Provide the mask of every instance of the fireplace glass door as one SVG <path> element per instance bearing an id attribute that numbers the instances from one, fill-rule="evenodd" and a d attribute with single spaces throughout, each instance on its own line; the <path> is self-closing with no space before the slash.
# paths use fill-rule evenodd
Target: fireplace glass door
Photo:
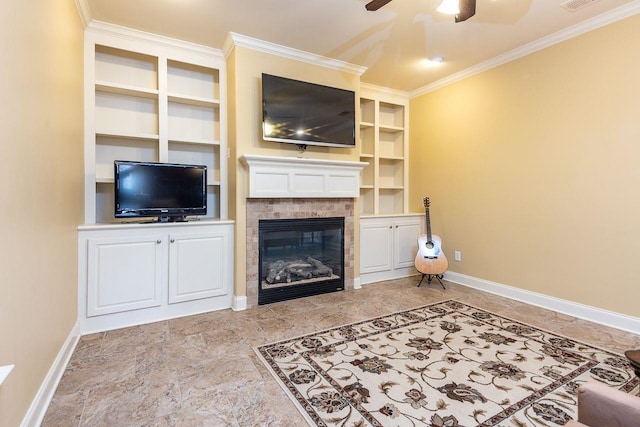
<path id="1" fill-rule="evenodd" d="M 305 218 L 301 219 L 259 220 L 259 286 L 258 301 L 259 305 L 302 297 L 344 290 L 344 218 Z"/>

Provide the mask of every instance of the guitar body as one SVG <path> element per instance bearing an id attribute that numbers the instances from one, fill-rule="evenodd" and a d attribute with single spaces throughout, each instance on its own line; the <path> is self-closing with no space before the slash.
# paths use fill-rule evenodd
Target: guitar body
<path id="1" fill-rule="evenodd" d="M 418 237 L 418 252 L 415 258 L 415 267 L 420 273 L 434 276 L 443 274 L 448 268 L 448 261 L 444 253 L 441 249 L 441 238 L 436 235 L 432 235 L 431 244 L 430 246 L 426 233 Z"/>
<path id="2" fill-rule="evenodd" d="M 431 228 L 429 210 L 430 202 L 428 196 L 423 199 L 425 210 L 426 229 L 427 233 L 419 236 L 418 241 L 418 252 L 416 255 L 414 264 L 416 269 L 423 274 L 423 280 L 426 275 L 430 283 L 432 276 L 437 278 L 440 282 L 444 289 L 441 279 L 443 274 L 448 268 L 448 261 L 442 249 L 442 241 L 440 237 L 431 233 Z"/>

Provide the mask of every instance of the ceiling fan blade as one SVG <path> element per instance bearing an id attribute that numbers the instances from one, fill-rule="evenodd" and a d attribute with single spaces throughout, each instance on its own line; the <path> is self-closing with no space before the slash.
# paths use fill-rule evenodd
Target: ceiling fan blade
<path id="1" fill-rule="evenodd" d="M 455 21 L 456 23 L 464 21 L 475 15 L 476 7 L 476 0 L 459 0 L 460 13 L 455 16 Z"/>
<path id="2" fill-rule="evenodd" d="M 391 1 L 392 0 L 373 0 L 366 4 L 365 8 L 369 11 L 375 11 L 382 7 Z"/>

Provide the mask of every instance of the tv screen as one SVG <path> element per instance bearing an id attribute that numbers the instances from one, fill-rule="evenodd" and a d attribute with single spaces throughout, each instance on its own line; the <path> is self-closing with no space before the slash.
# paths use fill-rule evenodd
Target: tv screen
<path id="1" fill-rule="evenodd" d="M 115 218 L 150 217 L 157 217 L 162 221 L 186 220 L 186 216 L 205 215 L 207 211 L 207 196 L 206 192 L 207 172 L 206 166 L 164 163 L 125 161 L 114 161 Z"/>
<path id="2" fill-rule="evenodd" d="M 355 92 L 281 77 L 266 74 L 262 74 L 263 134 L 263 140 L 291 143 L 302 145 L 317 145 L 355 148 Z"/>

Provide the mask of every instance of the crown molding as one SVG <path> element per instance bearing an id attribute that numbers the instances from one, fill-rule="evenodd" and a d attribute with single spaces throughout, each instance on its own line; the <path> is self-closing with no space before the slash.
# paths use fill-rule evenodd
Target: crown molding
<path id="1" fill-rule="evenodd" d="M 367 83 L 360 83 L 360 89 L 362 93 L 368 93 L 383 94 L 391 97 L 408 100 L 409 98 L 410 92 L 379 86 Z"/>
<path id="2" fill-rule="evenodd" d="M 361 76 L 366 71 L 366 67 L 357 65 L 288 47 L 269 42 L 235 33 L 230 32 L 223 45 L 223 51 L 226 58 L 235 47 L 242 47 L 278 56 L 328 68 Z"/>
<path id="3" fill-rule="evenodd" d="M 640 0 L 633 0 L 632 2 L 595 17 L 532 42 L 454 74 L 418 89 L 410 92 L 410 98 L 414 98 L 436 90 L 472 76 L 512 61 L 538 51 L 565 41 L 607 25 L 632 16 L 640 12 Z"/>
<path id="4" fill-rule="evenodd" d="M 92 20 L 87 27 L 85 33 L 96 33 L 134 42 L 142 40 L 173 49 L 182 50 L 188 50 L 192 53 L 197 53 L 216 58 L 220 60 L 224 59 L 223 54 L 221 50 L 198 44 L 155 34 L 113 24 L 101 21 Z"/>
<path id="5" fill-rule="evenodd" d="M 81 19 L 84 28 L 87 28 L 92 20 L 91 12 L 87 2 L 87 0 L 75 0 L 75 4 Z"/>

